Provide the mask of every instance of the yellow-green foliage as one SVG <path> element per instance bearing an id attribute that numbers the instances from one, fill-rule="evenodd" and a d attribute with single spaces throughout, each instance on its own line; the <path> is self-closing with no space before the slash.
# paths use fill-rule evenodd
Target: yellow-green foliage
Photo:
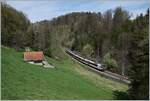
<path id="1" fill-rule="evenodd" d="M 117 68 L 118 66 L 118 65 L 115 59 L 112 58 L 110 53 L 107 53 L 104 57 L 103 61 L 107 68 L 110 69 Z"/>
<path id="2" fill-rule="evenodd" d="M 90 57 L 93 51 L 93 49 L 91 45 L 90 44 L 86 44 L 83 48 L 82 52 L 84 55 L 89 57 L 89 55 Z"/>

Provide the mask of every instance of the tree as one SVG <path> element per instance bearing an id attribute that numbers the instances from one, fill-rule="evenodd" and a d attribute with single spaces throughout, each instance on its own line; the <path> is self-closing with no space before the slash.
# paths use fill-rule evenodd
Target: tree
<path id="1" fill-rule="evenodd" d="M 23 13 L 16 10 L 10 6 L 4 3 L 2 3 L 1 7 L 2 9 L 1 14 L 2 12 L 1 16 L 2 20 L 2 35 L 1 33 L 2 40 L 2 44 L 5 45 L 9 46 L 13 46 L 14 39 L 17 43 L 17 39 L 14 38 L 18 38 L 15 36 L 19 33 L 21 34 L 20 32 L 22 32 L 22 34 L 27 33 L 26 32 L 26 31 L 30 23 L 30 21 L 28 19 Z M 19 37 L 22 38 L 24 37 Z"/>
<path id="2" fill-rule="evenodd" d="M 110 53 L 109 53 L 105 54 L 105 55 L 103 59 L 103 62 L 106 66 L 108 70 L 110 70 L 115 71 L 116 69 L 117 67 L 118 69 L 118 65 L 115 59 L 113 59 Z"/>
<path id="3" fill-rule="evenodd" d="M 85 56 L 89 58 L 91 55 L 93 51 L 93 49 L 91 45 L 88 44 L 84 46 L 82 52 Z"/>
<path id="4" fill-rule="evenodd" d="M 112 33 L 113 23 L 113 19 L 112 10 L 110 10 L 106 11 L 103 15 L 104 15 L 103 20 L 104 25 L 103 23 L 103 30 L 104 28 L 103 32 L 105 35 L 104 39 L 105 37 L 105 40 L 103 41 L 102 48 L 102 56 L 103 56 L 110 51 L 111 47 L 112 47 L 111 40 L 111 34 L 114 34 Z"/>
<path id="5" fill-rule="evenodd" d="M 149 11 L 146 15 L 146 16 L 140 15 L 139 18 L 138 16 L 134 22 L 134 30 L 132 36 L 132 38 L 131 47 L 128 55 L 129 57 L 130 62 L 132 65 L 130 69 L 130 75 L 129 75 L 131 82 L 129 92 L 128 90 L 131 99 L 140 99 L 144 100 L 145 99 L 149 99 L 149 45 L 148 32 L 149 34 L 148 26 L 149 26 L 148 22 L 149 20 L 147 16 L 150 16 L 149 15 Z"/>
<path id="6" fill-rule="evenodd" d="M 113 29 L 112 40 L 114 43 L 115 45 L 117 43 L 117 39 L 115 39 L 119 37 L 118 36 L 122 31 L 123 33 L 123 26 L 126 22 L 127 21 L 128 21 L 130 17 L 127 11 L 123 10 L 121 7 L 117 7 L 114 12 L 113 21 Z"/>
<path id="7" fill-rule="evenodd" d="M 130 40 L 131 36 L 130 34 L 132 33 L 122 32 L 124 33 L 121 33 L 118 37 L 118 44 L 117 45 L 119 50 L 118 55 L 118 63 L 119 63 L 121 68 L 120 69 L 122 75 L 125 75 L 127 68 L 128 65 L 129 67 L 129 60 L 128 62 L 127 56 L 130 44 L 131 40 L 130 42 L 131 38 Z"/>

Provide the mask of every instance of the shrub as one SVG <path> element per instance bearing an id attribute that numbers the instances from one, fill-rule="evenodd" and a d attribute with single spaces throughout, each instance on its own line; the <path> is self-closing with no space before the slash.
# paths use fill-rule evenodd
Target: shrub
<path id="1" fill-rule="evenodd" d="M 48 48 L 44 50 L 45 55 L 49 56 L 50 58 L 52 55 L 51 50 L 52 49 Z"/>
<path id="2" fill-rule="evenodd" d="M 89 44 L 87 44 L 83 47 L 82 52 L 85 56 L 90 57 L 93 51 L 93 49 L 91 45 Z"/>
<path id="3" fill-rule="evenodd" d="M 118 66 L 118 65 L 116 60 L 112 58 L 110 53 L 108 53 L 104 56 L 103 61 L 103 63 L 106 65 L 107 69 L 111 69 L 111 70 L 119 67 Z"/>

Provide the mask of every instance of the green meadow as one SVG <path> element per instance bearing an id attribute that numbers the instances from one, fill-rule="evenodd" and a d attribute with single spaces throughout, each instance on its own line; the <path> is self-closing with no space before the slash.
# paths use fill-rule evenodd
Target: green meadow
<path id="1" fill-rule="evenodd" d="M 114 81 L 105 78 L 89 70 L 84 66 L 79 64 L 75 61 L 68 57 L 67 59 L 61 60 L 57 60 L 47 57 L 46 57 L 49 63 L 55 66 L 55 68 L 51 69 L 41 67 L 43 66 L 32 65 L 34 64 L 29 64 L 23 61 L 23 52 L 19 52 L 14 49 L 2 46 L 1 51 L 1 99 L 11 99 L 15 100 L 18 99 L 22 99 L 27 100 L 25 99 L 33 100 L 31 99 L 43 100 L 52 99 L 65 100 L 69 99 L 70 100 L 76 99 L 81 100 L 85 99 L 86 100 L 109 99 L 127 99 L 126 90 L 127 92 L 128 87 L 127 85 Z"/>

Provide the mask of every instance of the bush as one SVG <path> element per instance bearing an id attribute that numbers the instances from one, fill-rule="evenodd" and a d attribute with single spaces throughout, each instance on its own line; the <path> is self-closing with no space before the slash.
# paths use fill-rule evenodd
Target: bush
<path id="1" fill-rule="evenodd" d="M 85 56 L 90 57 L 93 51 L 93 49 L 91 45 L 90 44 L 86 44 L 83 48 L 82 52 Z"/>
<path id="2" fill-rule="evenodd" d="M 49 56 L 50 58 L 52 56 L 51 51 L 51 50 L 52 49 L 48 48 L 44 50 L 45 55 Z"/>
<path id="3" fill-rule="evenodd" d="M 113 70 L 116 68 L 118 68 L 118 65 L 116 60 L 112 58 L 110 53 L 108 53 L 104 56 L 103 61 L 103 63 L 106 65 L 107 69 L 112 69 L 110 70 L 114 69 Z"/>

